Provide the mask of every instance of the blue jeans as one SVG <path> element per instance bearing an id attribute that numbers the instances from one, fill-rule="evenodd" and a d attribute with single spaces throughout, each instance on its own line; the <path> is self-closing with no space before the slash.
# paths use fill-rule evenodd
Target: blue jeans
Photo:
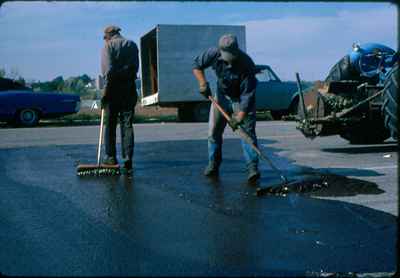
<path id="1" fill-rule="evenodd" d="M 223 133 L 227 124 L 226 120 L 216 107 L 212 104 L 210 109 L 209 120 L 208 143 L 208 148 L 209 162 L 214 163 L 218 168 L 222 161 L 222 153 Z M 249 112 L 241 124 L 245 131 L 250 135 L 253 140 L 253 142 L 257 147 L 257 140 L 255 128 L 256 126 L 256 118 L 255 107 Z M 227 96 L 217 93 L 215 97 L 219 105 L 231 116 L 239 111 L 239 102 L 232 100 Z M 241 139 L 241 143 L 244 157 L 247 167 L 258 166 L 258 161 L 259 161 L 257 153 L 253 150 L 251 146 Z"/>

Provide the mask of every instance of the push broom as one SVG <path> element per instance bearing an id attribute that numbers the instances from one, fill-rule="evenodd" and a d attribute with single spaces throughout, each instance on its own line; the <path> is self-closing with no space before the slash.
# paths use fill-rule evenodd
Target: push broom
<path id="1" fill-rule="evenodd" d="M 80 176 L 111 176 L 120 175 L 120 169 L 118 164 L 112 165 L 105 164 L 101 164 L 101 151 L 103 136 L 104 111 L 104 109 L 101 109 L 101 117 L 99 137 L 97 152 L 97 164 L 81 164 L 77 166 L 77 175 Z"/>
<path id="2" fill-rule="evenodd" d="M 284 191 L 288 190 L 287 186 L 293 183 L 288 181 L 287 177 L 272 163 L 271 159 L 270 159 L 262 153 L 258 147 L 253 143 L 253 140 L 250 135 L 248 135 L 246 131 L 239 125 L 237 129 L 233 131 L 238 134 L 244 141 L 250 145 L 252 149 L 256 152 L 260 159 L 266 161 L 270 166 L 275 173 L 278 174 L 282 182 L 279 187 L 282 187 Z M 212 96 L 207 97 L 215 106 L 220 112 L 227 121 L 230 122 L 231 118 Z M 267 193 L 267 188 L 258 188 L 256 194 L 258 196 L 262 195 L 266 193 Z"/>

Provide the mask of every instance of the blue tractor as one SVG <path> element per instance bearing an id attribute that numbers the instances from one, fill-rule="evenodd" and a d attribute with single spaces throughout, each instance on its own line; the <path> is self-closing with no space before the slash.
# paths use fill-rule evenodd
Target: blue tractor
<path id="1" fill-rule="evenodd" d="M 373 43 L 358 44 L 354 43 L 351 52 L 338 61 L 330 70 L 324 82 L 317 82 L 304 96 L 299 85 L 301 97 L 298 112 L 298 128 L 306 137 L 313 138 L 320 136 L 339 135 L 353 144 L 373 144 L 380 143 L 391 137 L 397 140 L 397 94 L 399 81 L 398 68 L 399 55 L 396 51 L 382 44 Z"/>

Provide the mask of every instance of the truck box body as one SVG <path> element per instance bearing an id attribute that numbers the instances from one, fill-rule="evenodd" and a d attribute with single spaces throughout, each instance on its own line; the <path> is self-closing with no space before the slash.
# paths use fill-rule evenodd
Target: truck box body
<path id="1" fill-rule="evenodd" d="M 142 106 L 152 105 L 156 104 L 162 106 L 179 106 L 189 102 L 193 103 L 206 101 L 198 92 L 198 84 L 192 73 L 193 63 L 194 58 L 203 51 L 211 47 L 217 47 L 219 38 L 224 34 L 229 33 L 233 34 L 237 36 L 239 47 L 246 52 L 245 37 L 245 26 L 210 25 L 158 25 L 140 38 L 141 78 L 141 86 Z M 216 78 L 211 68 L 206 70 L 206 76 L 212 90 L 216 90 Z"/>

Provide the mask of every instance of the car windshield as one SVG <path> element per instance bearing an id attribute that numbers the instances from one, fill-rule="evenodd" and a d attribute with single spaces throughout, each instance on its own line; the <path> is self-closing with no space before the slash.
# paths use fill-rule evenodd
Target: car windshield
<path id="1" fill-rule="evenodd" d="M 262 69 L 259 73 L 256 74 L 256 78 L 259 80 L 257 81 L 264 82 L 279 81 L 271 71 L 267 68 L 266 69 Z"/>

